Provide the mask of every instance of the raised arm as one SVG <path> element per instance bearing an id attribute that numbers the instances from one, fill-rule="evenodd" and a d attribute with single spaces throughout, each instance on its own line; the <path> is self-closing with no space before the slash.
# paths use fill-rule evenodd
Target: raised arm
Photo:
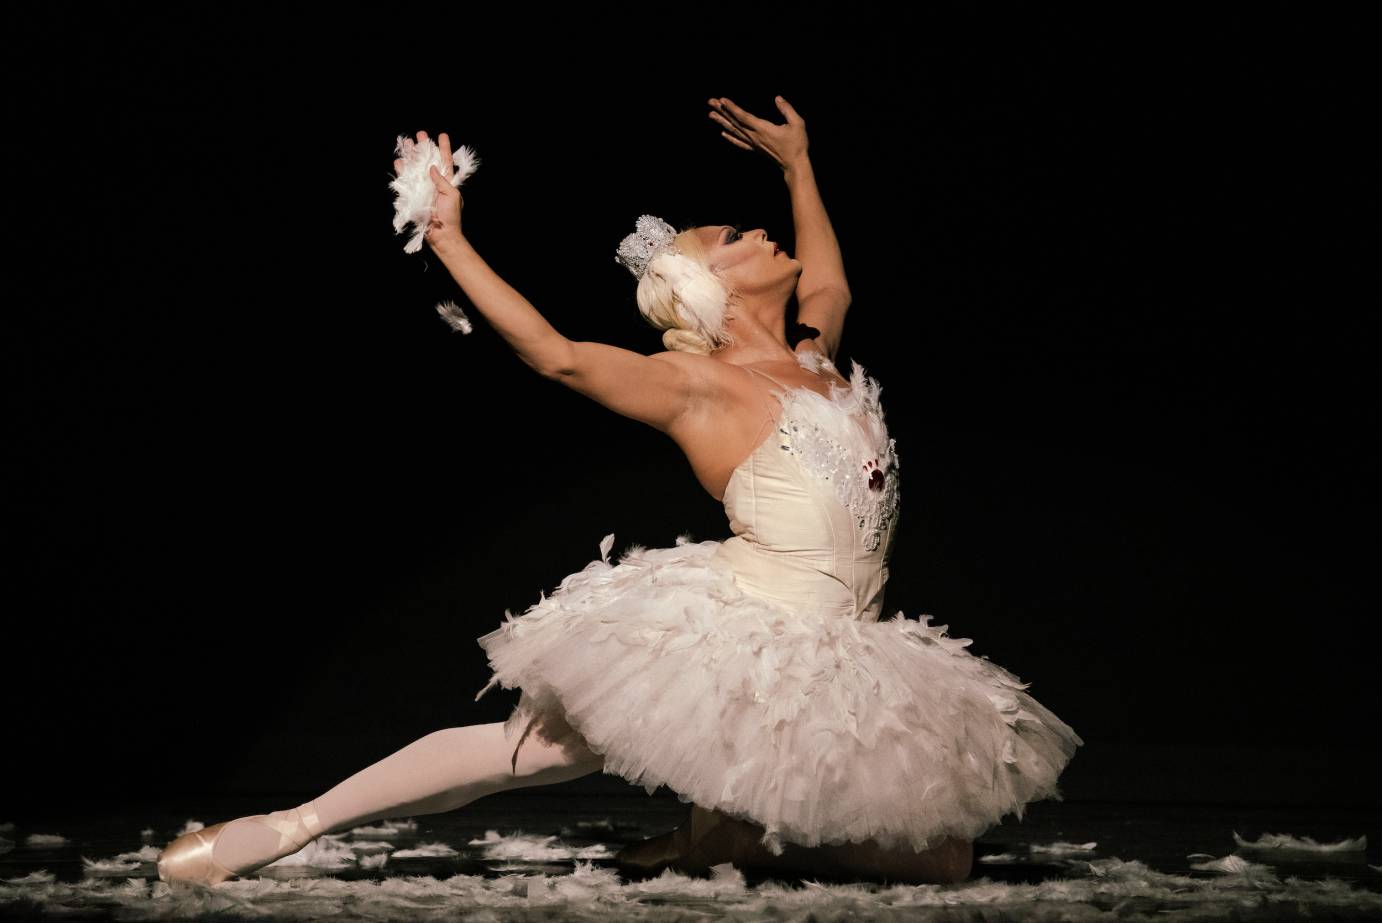
<path id="1" fill-rule="evenodd" d="M 711 98 L 711 117 L 726 128 L 720 133 L 738 148 L 762 151 L 781 167 L 790 192 L 795 228 L 795 258 L 803 265 L 797 284 L 798 322 L 820 330 L 819 344 L 833 360 L 841 340 L 845 315 L 851 300 L 840 248 L 818 190 L 808 152 L 809 147 L 804 120 L 782 96 L 774 99 L 787 122 L 779 125 L 753 115 L 726 98 Z"/>
<path id="2" fill-rule="evenodd" d="M 833 361 L 841 341 L 845 317 L 852 300 L 844 269 L 840 248 L 817 187 L 809 158 L 804 152 L 797 161 L 792 162 L 783 173 L 789 187 L 795 224 L 795 256 L 804 266 L 797 283 L 798 321 L 820 330 L 819 344 Z"/>

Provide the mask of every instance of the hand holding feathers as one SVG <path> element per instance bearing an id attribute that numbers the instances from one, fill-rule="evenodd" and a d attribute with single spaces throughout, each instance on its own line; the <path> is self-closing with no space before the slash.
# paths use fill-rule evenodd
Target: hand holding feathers
<path id="1" fill-rule="evenodd" d="M 440 147 L 433 143 L 424 131 L 418 131 L 416 142 L 404 136 L 398 136 L 396 150 L 400 156 L 394 160 L 395 176 L 389 187 L 396 192 L 394 226 L 395 234 L 402 234 L 406 225 L 413 224 L 414 230 L 403 250 L 408 253 L 418 253 L 424 240 L 434 247 L 438 241 L 461 233 L 462 198 L 458 188 L 478 167 L 479 161 L 472 149 L 463 145 L 453 155 L 447 133 L 439 134 Z"/>

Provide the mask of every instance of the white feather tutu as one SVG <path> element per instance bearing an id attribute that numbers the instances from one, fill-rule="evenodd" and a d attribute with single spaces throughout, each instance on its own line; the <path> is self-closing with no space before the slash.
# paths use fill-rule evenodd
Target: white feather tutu
<path id="1" fill-rule="evenodd" d="M 511 739 L 535 716 L 560 716 L 605 760 L 603 768 L 651 791 L 664 784 L 683 800 L 763 825 L 763 845 L 780 854 L 783 841 L 805 846 L 874 840 L 887 849 L 909 844 L 920 852 L 948 835 L 971 840 L 1032 801 L 1061 798 L 1056 779 L 1083 741 L 1071 728 L 1030 696 L 1016 676 L 965 649 L 972 641 L 948 637 L 945 629 L 896 614 L 891 620 L 868 621 L 796 612 L 740 589 L 729 567 L 711 558 L 720 542 L 679 539 L 673 548 L 630 547 L 614 565 L 608 562 L 613 534 L 601 543 L 602 557 L 564 579 L 554 593 L 480 638 L 494 674 L 477 699 L 496 684 L 523 692 L 505 728 Z"/>

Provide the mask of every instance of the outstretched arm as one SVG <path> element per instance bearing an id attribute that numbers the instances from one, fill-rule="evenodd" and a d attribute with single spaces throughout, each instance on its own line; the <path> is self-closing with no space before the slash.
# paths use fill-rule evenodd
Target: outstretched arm
<path id="1" fill-rule="evenodd" d="M 438 194 L 433 209 L 433 221 L 425 236 L 428 246 L 437 254 L 473 304 L 526 364 L 545 377 L 559 382 L 617 412 L 668 433 L 689 410 L 694 409 L 705 390 L 703 379 L 689 358 L 668 352 L 649 356 L 602 343 L 570 340 L 556 330 L 526 299 L 493 271 L 462 234 L 460 216 L 463 203 L 458 189 L 450 184 L 451 154 L 446 133 L 439 136 L 439 144 L 448 173 L 432 168 L 432 178 Z"/>
<path id="2" fill-rule="evenodd" d="M 695 398 L 694 379 L 676 356 L 646 355 L 603 343 L 570 340 L 555 331 L 543 316 L 482 260 L 467 240 L 458 235 L 435 244 L 434 249 L 470 299 L 524 362 L 548 379 L 555 380 L 618 413 L 665 432 L 674 426 Z"/>
<path id="3" fill-rule="evenodd" d="M 545 377 L 555 377 L 565 363 L 571 344 L 518 292 L 497 274 L 473 248 L 463 234 L 461 218 L 463 202 L 459 189 L 451 184 L 450 177 L 454 168 L 448 134 L 440 133 L 438 141 L 444 168 L 431 167 L 430 175 L 437 192 L 433 207 L 433 217 L 425 236 L 426 243 L 438 256 L 471 302 L 509 344 L 523 362 Z M 426 132 L 419 131 L 418 142 L 426 141 Z M 402 160 L 394 160 L 395 171 L 401 170 Z"/>
<path id="4" fill-rule="evenodd" d="M 604 343 L 570 340 L 556 331 L 530 303 L 496 274 L 461 236 L 440 241 L 433 247 L 478 309 L 528 365 L 546 377 L 587 396 L 614 411 L 667 433 L 693 404 L 697 381 L 675 354 L 645 355 Z"/>
<path id="5" fill-rule="evenodd" d="M 456 234 L 429 243 L 468 298 L 525 364 L 547 378 L 557 377 L 569 353 L 571 342 L 548 322 L 529 301 L 494 271 L 462 235 Z"/>
<path id="6" fill-rule="evenodd" d="M 788 122 L 780 126 L 755 116 L 725 98 L 710 99 L 713 110 L 711 117 L 727 128 L 721 134 L 733 144 L 747 150 L 761 150 L 778 164 L 789 187 L 795 227 L 795 256 L 803 268 L 797 284 L 798 321 L 820 330 L 820 346 L 833 360 L 841 339 L 845 315 L 851 300 L 840 248 L 818 190 L 808 152 L 809 147 L 804 120 L 786 100 L 780 96 L 775 100 Z"/>

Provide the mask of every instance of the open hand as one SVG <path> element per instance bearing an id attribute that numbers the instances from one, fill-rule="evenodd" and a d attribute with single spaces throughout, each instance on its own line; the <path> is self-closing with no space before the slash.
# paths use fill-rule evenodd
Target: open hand
<path id="1" fill-rule="evenodd" d="M 807 155 L 808 143 L 804 120 L 783 97 L 777 96 L 774 101 L 786 119 L 786 124 L 779 125 L 753 115 L 726 98 L 711 98 L 708 102 L 713 109 L 708 115 L 726 128 L 720 133 L 730 142 L 746 150 L 760 150 L 770 157 L 784 170 Z"/>
<path id="2" fill-rule="evenodd" d="M 452 185 L 451 181 L 455 168 L 448 135 L 444 132 L 438 135 L 438 145 L 444 165 L 441 170 L 434 166 L 429 169 L 429 174 L 437 191 L 437 196 L 434 202 L 432 218 L 424 237 L 428 244 L 434 248 L 440 240 L 461 236 L 461 215 L 463 200 L 458 188 Z M 395 176 L 402 169 L 402 160 L 394 159 Z M 427 132 L 419 131 L 416 136 L 419 143 L 427 140 Z"/>

